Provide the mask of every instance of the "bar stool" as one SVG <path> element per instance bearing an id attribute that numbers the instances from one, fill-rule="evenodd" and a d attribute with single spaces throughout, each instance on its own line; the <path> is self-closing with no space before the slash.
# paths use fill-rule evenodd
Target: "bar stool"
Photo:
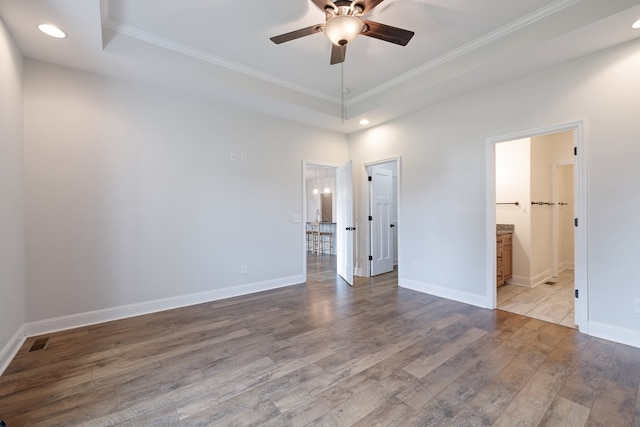
<path id="1" fill-rule="evenodd" d="M 320 238 L 320 224 L 316 221 L 308 223 L 307 238 L 308 248 L 310 247 L 312 253 L 319 253 L 320 245 L 321 245 Z"/>
<path id="2" fill-rule="evenodd" d="M 328 253 L 330 256 L 333 252 L 333 237 L 334 233 L 333 232 L 331 223 L 320 223 L 319 236 L 319 250 L 323 255 L 328 249 Z"/>
<path id="3" fill-rule="evenodd" d="M 307 251 L 312 251 L 313 249 L 313 235 L 312 224 L 308 221 L 306 224 L 306 237 Z"/>

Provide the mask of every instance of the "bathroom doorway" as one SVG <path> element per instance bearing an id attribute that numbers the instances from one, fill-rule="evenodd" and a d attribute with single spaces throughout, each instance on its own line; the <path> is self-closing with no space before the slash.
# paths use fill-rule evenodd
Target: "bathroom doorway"
<path id="1" fill-rule="evenodd" d="M 583 278 L 579 265 L 576 272 L 576 262 L 583 247 L 575 228 L 581 205 L 579 186 L 578 149 L 582 126 L 574 125 L 544 132 L 492 141 L 493 151 L 495 209 L 494 214 L 495 273 L 493 289 L 496 308 L 570 327 L 576 328 L 580 323 L 583 307 L 578 304 L 577 295 L 582 283 L 576 281 L 576 275 Z"/>

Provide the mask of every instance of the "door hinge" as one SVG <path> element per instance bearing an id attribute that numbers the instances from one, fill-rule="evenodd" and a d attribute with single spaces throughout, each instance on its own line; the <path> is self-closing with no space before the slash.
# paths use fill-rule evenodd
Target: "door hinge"
<path id="1" fill-rule="evenodd" d="M 578 227 L 578 218 L 574 218 L 574 226 L 577 227 Z"/>
<path id="2" fill-rule="evenodd" d="M 373 256 L 370 255 L 369 257 L 369 261 L 373 261 Z"/>
<path id="3" fill-rule="evenodd" d="M 574 147 L 574 156 L 577 156 L 577 147 Z"/>
<path id="4" fill-rule="evenodd" d="M 575 289 L 575 297 L 576 299 L 579 298 L 579 290 L 577 289 Z"/>
<path id="5" fill-rule="evenodd" d="M 371 182 L 372 180 L 372 176 L 368 176 L 368 181 Z"/>
<path id="6" fill-rule="evenodd" d="M 370 215 L 368 218 L 369 221 L 372 221 L 373 219 L 372 215 L 371 217 Z"/>

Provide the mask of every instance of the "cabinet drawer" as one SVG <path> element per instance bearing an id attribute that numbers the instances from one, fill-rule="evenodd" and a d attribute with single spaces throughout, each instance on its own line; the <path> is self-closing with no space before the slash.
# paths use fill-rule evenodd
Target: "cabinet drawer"
<path id="1" fill-rule="evenodd" d="M 498 247 L 503 246 L 508 246 L 512 245 L 512 234 L 502 234 L 504 235 L 497 236 L 497 243 Z"/>

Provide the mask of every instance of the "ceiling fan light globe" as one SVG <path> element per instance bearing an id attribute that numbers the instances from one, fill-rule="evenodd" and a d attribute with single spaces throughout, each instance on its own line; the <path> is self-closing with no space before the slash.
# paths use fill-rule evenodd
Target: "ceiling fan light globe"
<path id="1" fill-rule="evenodd" d="M 352 41 L 362 31 L 363 25 L 359 18 L 349 15 L 340 15 L 331 18 L 324 24 L 324 33 L 333 44 L 340 46 L 346 45 Z"/>

